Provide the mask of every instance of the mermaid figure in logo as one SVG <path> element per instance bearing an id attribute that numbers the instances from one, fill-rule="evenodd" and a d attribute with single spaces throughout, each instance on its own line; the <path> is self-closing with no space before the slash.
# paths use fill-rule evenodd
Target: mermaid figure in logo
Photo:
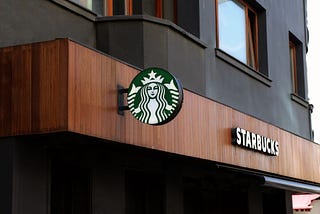
<path id="1" fill-rule="evenodd" d="M 152 71 L 149 76 L 151 77 L 144 80 L 142 80 L 143 85 L 140 91 L 141 100 L 137 107 L 133 113 L 136 114 L 141 113 L 138 119 L 144 123 L 153 124 L 160 123 L 169 117 L 172 112 L 174 108 L 169 104 L 165 98 L 166 88 L 161 84 L 164 79 L 159 77 L 155 78 L 155 73 Z"/>

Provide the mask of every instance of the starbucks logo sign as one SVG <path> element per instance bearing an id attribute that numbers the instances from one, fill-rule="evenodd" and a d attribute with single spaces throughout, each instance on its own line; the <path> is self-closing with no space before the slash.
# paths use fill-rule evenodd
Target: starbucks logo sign
<path id="1" fill-rule="evenodd" d="M 133 80 L 130 85 L 128 91 L 128 95 L 127 99 L 129 108 L 133 116 L 137 119 L 144 123 L 148 124 L 157 125 L 164 124 L 168 122 L 174 118 L 180 110 L 183 99 L 183 92 L 181 83 L 171 74 L 164 69 L 156 68 L 148 68 L 139 73 Z"/>

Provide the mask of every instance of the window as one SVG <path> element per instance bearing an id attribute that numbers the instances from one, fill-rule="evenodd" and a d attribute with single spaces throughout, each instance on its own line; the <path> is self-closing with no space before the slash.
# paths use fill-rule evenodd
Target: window
<path id="1" fill-rule="evenodd" d="M 137 0 L 69 0 L 79 5 L 100 15 L 106 16 L 121 15 L 125 15 L 142 14 L 154 16 L 159 18 L 163 18 L 163 8 L 165 5 L 168 9 L 168 5 L 173 3 L 175 0 L 170 1 L 166 0 L 149 0 L 145 1 Z"/>
<path id="2" fill-rule="evenodd" d="M 163 18 L 163 4 L 164 4 L 163 0 L 150 0 L 146 1 L 136 0 L 105 0 L 107 5 L 105 14 L 109 16 L 116 15 L 126 15 L 141 14 L 154 16 L 159 18 Z"/>
<path id="3" fill-rule="evenodd" d="M 216 4 L 217 12 L 217 46 L 222 50 L 238 60 L 256 70 L 258 70 L 258 17 L 256 12 L 248 5 L 242 1 L 230 0 L 217 0 L 217 6 Z"/>
<path id="4" fill-rule="evenodd" d="M 69 0 L 83 7 L 96 13 L 100 15 L 103 15 L 104 13 L 104 0 Z"/>
<path id="5" fill-rule="evenodd" d="M 305 98 L 304 70 L 303 59 L 303 51 L 302 44 L 293 34 L 289 33 L 289 48 L 290 66 L 292 82 L 292 90 L 293 94 L 297 95 L 302 98 Z"/>
<path id="6" fill-rule="evenodd" d="M 292 76 L 292 80 L 293 90 L 294 93 L 298 94 L 298 86 L 297 75 L 296 58 L 296 48 L 294 44 L 290 40 L 289 44 L 290 58 L 290 68 Z"/>
<path id="7" fill-rule="evenodd" d="M 132 15 L 133 13 L 133 0 L 106 0 L 107 4 L 106 4 L 107 6 L 105 10 L 106 10 L 105 14 L 109 16 L 116 15 Z"/>
<path id="8" fill-rule="evenodd" d="M 90 10 L 100 16 L 118 16 L 123 15 L 127 16 L 136 15 L 146 15 L 168 20 L 174 23 L 193 35 L 199 37 L 200 33 L 199 20 L 200 22 L 199 9 L 199 0 L 188 0 L 188 5 L 182 0 L 64 0 L 67 1 L 72 2 L 88 10 Z"/>

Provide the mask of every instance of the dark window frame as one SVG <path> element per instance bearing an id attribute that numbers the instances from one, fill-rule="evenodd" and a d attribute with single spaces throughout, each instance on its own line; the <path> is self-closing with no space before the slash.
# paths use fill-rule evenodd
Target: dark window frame
<path id="1" fill-rule="evenodd" d="M 195 12 L 198 18 L 194 19 L 193 18 L 191 23 L 189 23 L 190 19 L 186 19 L 179 17 L 179 14 L 183 16 L 189 12 L 191 12 L 187 10 L 191 8 L 180 7 L 184 5 L 183 0 L 154 0 L 154 6 L 155 8 L 154 13 L 151 14 L 147 11 L 143 11 L 143 6 L 140 0 L 121 0 L 121 1 L 128 5 L 128 6 L 121 5 L 117 8 L 118 12 L 115 12 L 114 1 L 121 2 L 118 0 L 102 0 L 102 7 L 103 12 L 98 13 L 78 3 L 74 0 L 49 0 L 60 5 L 92 21 L 101 20 L 101 18 L 119 17 L 120 19 L 124 19 L 124 17 L 132 17 L 135 19 L 142 16 L 146 19 L 152 19 L 158 21 L 162 20 L 170 22 L 170 25 L 175 26 L 181 27 L 182 29 L 200 39 L 199 10 L 199 4 L 197 4 L 197 7 L 191 7 Z M 194 0 L 192 1 L 198 2 L 198 0 Z M 149 9 L 150 11 L 150 4 Z M 121 11 L 126 10 L 123 12 Z"/>
<path id="2" fill-rule="evenodd" d="M 141 8 L 137 9 L 137 5 L 140 7 L 142 6 L 137 4 L 135 4 L 135 0 L 106 0 L 102 0 L 103 8 L 102 7 L 103 12 L 102 14 L 98 14 L 96 15 L 105 16 L 123 15 L 127 16 L 138 15 L 143 15 L 141 11 L 143 9 Z M 154 15 L 150 15 L 162 19 L 166 17 L 164 17 L 164 4 L 165 4 L 169 3 L 164 0 L 155 0 L 154 11 L 155 11 Z M 74 4 L 85 10 L 89 11 L 94 14 L 96 14 L 96 12 L 92 11 L 94 10 L 87 7 L 83 4 L 78 3 L 74 0 L 53 0 L 51 1 L 56 1 L 60 3 L 65 4 L 69 3 Z M 172 22 L 176 24 L 177 22 L 177 0 L 173 0 L 171 1 L 173 10 L 173 15 L 172 13 L 173 18 Z M 123 8 L 121 13 L 115 14 L 114 2 L 120 3 L 121 1 L 123 4 Z M 140 0 L 136 0 L 139 3 Z"/>
<path id="3" fill-rule="evenodd" d="M 124 9 L 123 14 L 114 14 L 114 2 L 120 2 L 120 0 L 103 0 L 104 2 L 104 14 L 105 16 L 124 15 L 130 16 L 134 14 L 135 14 L 134 5 L 134 0 L 122 0 L 124 5 Z M 155 4 L 154 6 L 155 12 L 154 16 L 158 18 L 163 18 L 163 4 L 164 4 L 163 0 L 155 0 Z"/>
<path id="4" fill-rule="evenodd" d="M 290 67 L 292 78 L 292 83 L 293 93 L 298 94 L 298 84 L 297 67 L 297 61 L 296 54 L 297 50 L 296 49 L 296 45 L 291 41 L 289 41 L 289 45 Z"/>
<path id="5" fill-rule="evenodd" d="M 301 99 L 302 100 L 306 101 L 305 80 L 304 60 L 303 57 L 303 44 L 293 33 L 289 32 L 289 40 L 288 44 L 289 48 L 289 60 L 291 77 L 292 87 L 292 94 L 297 98 L 297 97 Z"/>

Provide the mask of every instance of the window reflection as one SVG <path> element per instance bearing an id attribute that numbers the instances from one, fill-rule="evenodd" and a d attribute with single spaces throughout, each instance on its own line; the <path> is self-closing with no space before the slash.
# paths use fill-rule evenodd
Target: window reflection
<path id="1" fill-rule="evenodd" d="M 79 5 L 100 15 L 103 15 L 104 13 L 104 0 L 69 0 Z"/>
<path id="2" fill-rule="evenodd" d="M 245 8 L 241 5 L 231 0 L 219 0 L 219 11 L 218 15 L 219 25 L 219 48 L 236 58 L 242 62 L 247 64 L 246 49 L 246 27 Z"/>

